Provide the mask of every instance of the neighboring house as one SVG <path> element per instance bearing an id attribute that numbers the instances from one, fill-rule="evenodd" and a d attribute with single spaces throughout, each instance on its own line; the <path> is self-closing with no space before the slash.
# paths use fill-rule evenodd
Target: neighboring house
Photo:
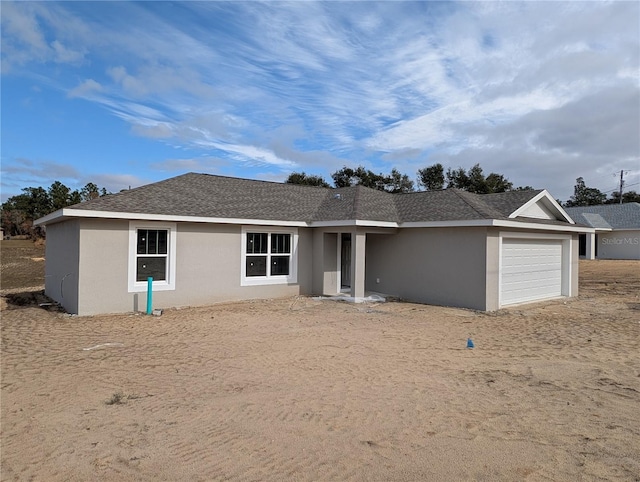
<path id="1" fill-rule="evenodd" d="M 640 259 L 640 203 L 626 203 L 622 204 L 613 204 L 566 208 L 565 210 L 575 221 L 594 228 L 594 232 L 580 235 L 579 255 L 589 259 Z"/>
<path id="2" fill-rule="evenodd" d="M 453 189 L 393 195 L 361 186 L 331 189 L 191 173 L 65 208 L 39 219 L 36 224 L 46 226 L 46 293 L 72 313 L 87 314 L 144 310 L 148 276 L 153 276 L 154 305 L 166 307 L 205 305 L 220 301 L 306 295 L 334 295 L 345 291 L 358 301 L 371 291 L 418 302 L 491 311 L 515 303 L 578 295 L 578 234 L 594 229 L 576 225 L 547 191 L 517 191 L 483 196 Z"/>

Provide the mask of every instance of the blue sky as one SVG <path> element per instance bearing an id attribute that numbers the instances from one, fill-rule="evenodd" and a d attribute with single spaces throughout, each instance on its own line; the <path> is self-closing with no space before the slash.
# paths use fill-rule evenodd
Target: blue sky
<path id="1" fill-rule="evenodd" d="M 330 174 L 345 165 L 387 173 L 394 167 L 414 178 L 417 170 L 437 162 L 454 169 L 480 163 L 486 173 L 501 172 L 515 184 L 547 189 L 557 198 L 567 200 L 579 175 L 588 185 L 608 192 L 616 188 L 620 170 L 625 170 L 626 187 L 640 192 L 640 4 L 636 2 L 295 2 L 291 3 L 229 2 L 2 2 L 1 183 L 3 201 L 27 186 L 48 186 L 56 179 L 76 189 L 91 181 L 114 192 L 192 171 L 282 182 L 291 171 L 319 174 L 330 181 Z"/>

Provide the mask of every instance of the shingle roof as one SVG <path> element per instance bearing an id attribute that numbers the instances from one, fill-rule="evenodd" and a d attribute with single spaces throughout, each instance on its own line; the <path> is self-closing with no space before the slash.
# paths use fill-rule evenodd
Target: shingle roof
<path id="1" fill-rule="evenodd" d="M 327 189 L 323 188 L 243 179 L 203 174 L 189 173 L 179 176 L 119 193 L 98 198 L 72 207 L 77 209 L 104 211 L 202 217 L 236 218 L 292 221 L 308 221 L 312 220 L 319 204 L 327 196 Z"/>
<path id="2" fill-rule="evenodd" d="M 598 228 L 608 227 L 615 229 L 640 229 L 640 203 L 635 203 L 613 204 L 565 208 L 565 210 L 574 221 L 586 224 L 591 227 Z"/>
<path id="3" fill-rule="evenodd" d="M 608 223 L 605 220 L 600 214 L 592 213 L 582 213 L 582 216 L 587 222 L 591 227 L 598 228 L 612 229 L 612 226 Z"/>
<path id="4" fill-rule="evenodd" d="M 513 191 L 483 195 L 482 197 L 482 201 L 497 210 L 501 212 L 504 216 L 508 216 L 534 197 L 539 194 L 543 190 L 526 190 L 522 191 Z"/>
<path id="5" fill-rule="evenodd" d="M 256 219 L 278 221 L 300 221 L 304 222 L 358 220 L 400 222 L 420 221 L 424 222 L 490 219 L 507 219 L 510 214 L 542 191 L 515 191 L 497 194 L 479 195 L 455 189 L 398 194 L 393 194 L 359 186 L 335 189 L 242 179 L 206 174 L 189 173 L 133 189 L 95 199 L 69 208 L 74 209 L 139 214 L 149 214 L 234 219 Z"/>
<path id="6" fill-rule="evenodd" d="M 433 221 L 491 219 L 490 208 L 477 200 L 474 195 L 454 189 L 431 191 L 403 194 L 396 197 L 396 205 L 402 222 Z M 495 212 L 496 217 L 502 217 L 499 213 Z"/>
<path id="7" fill-rule="evenodd" d="M 326 196 L 319 205 L 314 217 L 313 221 L 333 221 L 363 219 L 374 221 L 388 221 L 397 222 L 399 218 L 394 201 L 394 195 L 389 193 L 359 186 L 345 188 L 327 189 Z"/>

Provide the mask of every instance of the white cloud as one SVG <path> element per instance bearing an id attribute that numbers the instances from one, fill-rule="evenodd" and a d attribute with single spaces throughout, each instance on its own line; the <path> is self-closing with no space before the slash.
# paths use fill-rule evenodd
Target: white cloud
<path id="1" fill-rule="evenodd" d="M 171 123 L 163 122 L 141 122 L 138 118 L 135 123 L 132 123 L 131 130 L 136 135 L 153 139 L 170 139 L 175 135 Z"/>
<path id="2" fill-rule="evenodd" d="M 47 160 L 38 160 L 23 158 L 18 158 L 2 163 L 2 202 L 10 197 L 21 193 L 22 188 L 29 187 L 42 186 L 46 189 L 55 181 L 59 181 L 73 190 L 80 189 L 89 182 L 97 184 L 100 188 L 104 187 L 111 192 L 117 192 L 122 189 L 126 189 L 130 186 L 137 187 L 152 181 L 151 177 L 142 177 L 129 174 L 95 173 L 87 172 L 86 168 L 80 170 L 70 164 Z"/>
<path id="3" fill-rule="evenodd" d="M 294 168 L 298 165 L 290 160 L 278 157 L 273 151 L 266 149 L 250 145 L 230 144 L 208 141 L 202 141 L 202 145 L 206 147 L 211 147 L 228 153 L 233 156 L 235 156 L 238 160 L 251 166 L 264 165 L 270 165 L 282 168 Z"/>
<path id="4" fill-rule="evenodd" d="M 102 85 L 92 79 L 87 79 L 74 88 L 69 91 L 67 95 L 69 98 L 82 97 L 87 97 L 94 93 L 101 92 L 103 89 Z"/>
<path id="5" fill-rule="evenodd" d="M 151 168 L 159 171 L 176 173 L 195 172 L 218 173 L 220 171 L 220 167 L 226 165 L 228 161 L 212 156 L 202 156 L 197 158 L 167 159 L 163 160 L 163 161 L 150 164 Z"/>
<path id="6" fill-rule="evenodd" d="M 60 41 L 56 40 L 51 43 L 51 46 L 54 52 L 56 62 L 64 63 L 77 62 L 84 58 L 84 52 L 77 50 L 72 50 L 66 47 L 60 42 Z"/>
<path id="7" fill-rule="evenodd" d="M 29 5 L 18 5 L 12 2 L 4 2 L 2 6 L 2 15 L 0 16 L 2 28 L 3 50 L 3 61 L 8 65 L 24 63 L 32 59 L 45 59 L 48 54 L 49 48 L 42 32 L 37 18 L 33 8 Z"/>
<path id="8" fill-rule="evenodd" d="M 4 178 L 7 174 L 13 177 L 19 177 L 25 180 L 31 179 L 34 182 L 49 179 L 78 179 L 80 175 L 78 169 L 69 164 L 43 160 L 35 160 L 24 158 L 15 158 L 11 163 L 3 162 L 1 170 Z"/>

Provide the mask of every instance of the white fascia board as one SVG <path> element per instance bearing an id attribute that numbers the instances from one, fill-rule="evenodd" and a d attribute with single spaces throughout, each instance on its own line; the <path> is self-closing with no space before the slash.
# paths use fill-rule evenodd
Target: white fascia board
<path id="1" fill-rule="evenodd" d="M 478 220 L 454 221 L 418 222 L 409 222 L 403 223 L 398 227 L 403 228 L 428 228 L 451 227 L 504 227 L 533 230 L 556 231 L 591 233 L 595 232 L 593 228 L 585 228 L 574 226 L 563 226 L 548 224 L 527 223 L 525 222 L 504 220 L 486 219 Z"/>
<path id="2" fill-rule="evenodd" d="M 490 219 L 446 221 L 421 221 L 400 223 L 392 222 L 362 220 L 306 222 L 302 221 L 290 221 L 251 219 L 203 217 L 119 212 L 99 211 L 63 208 L 39 219 L 34 222 L 35 225 L 44 225 L 70 218 L 95 218 L 171 222 L 183 222 L 252 225 L 294 227 L 330 227 L 351 226 L 391 228 L 427 228 L 450 227 L 489 227 L 493 226 L 526 229 L 594 233 L 596 229 L 571 226 L 562 226 Z"/>
<path id="3" fill-rule="evenodd" d="M 376 227 L 395 228 L 399 227 L 398 223 L 394 222 L 379 221 L 359 220 L 346 220 L 342 221 L 323 221 L 311 222 L 306 225 L 312 227 L 334 227 L 351 226 L 372 227 Z"/>
<path id="4" fill-rule="evenodd" d="M 41 225 L 45 225 L 64 217 L 64 211 L 70 211 L 64 208 L 53 212 L 38 219 L 33 222 L 35 226 Z"/>
<path id="5" fill-rule="evenodd" d="M 550 194 L 547 190 L 543 190 L 527 202 L 520 207 L 515 211 L 509 215 L 509 218 L 514 218 L 518 217 L 521 213 L 525 211 L 532 205 L 536 203 L 543 198 L 550 203 L 552 207 L 556 210 L 559 215 L 571 224 L 575 224 L 575 222 L 557 202 Z"/>
<path id="6" fill-rule="evenodd" d="M 37 220 L 36 225 L 45 224 L 65 218 L 99 218 L 173 222 L 215 223 L 216 224 L 242 224 L 272 226 L 305 227 L 309 224 L 302 221 L 292 221 L 232 218 L 199 217 L 195 216 L 167 215 L 138 213 L 116 212 L 73 209 L 64 208 Z"/>
<path id="7" fill-rule="evenodd" d="M 515 221 L 501 220 L 493 220 L 492 226 L 512 228 L 551 231 L 558 231 L 584 233 L 595 233 L 595 228 L 572 226 L 566 226 L 547 224 L 528 223 Z"/>
<path id="8" fill-rule="evenodd" d="M 451 227 L 482 227 L 493 226 L 493 220 L 489 219 L 480 219 L 478 220 L 469 220 L 447 221 L 418 221 L 401 223 L 399 227 L 402 228 L 428 228 Z"/>

